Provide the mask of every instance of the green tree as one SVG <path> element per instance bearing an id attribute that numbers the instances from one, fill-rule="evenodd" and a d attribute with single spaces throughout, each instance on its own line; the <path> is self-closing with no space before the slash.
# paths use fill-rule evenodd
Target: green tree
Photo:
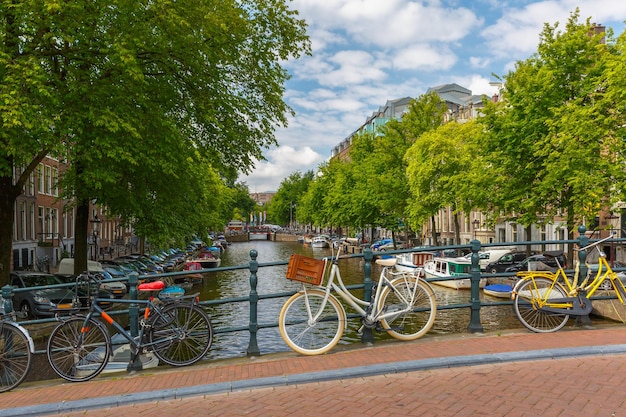
<path id="1" fill-rule="evenodd" d="M 472 121 L 464 123 L 449 122 L 433 130 L 423 133 L 407 152 L 406 156 L 408 163 L 407 174 L 409 186 L 413 200 L 409 207 L 410 219 L 417 225 L 423 224 L 438 210 L 446 207 L 450 207 L 454 216 L 456 242 L 460 242 L 459 212 L 470 212 L 476 204 L 472 199 L 475 186 L 471 184 L 470 174 L 477 159 L 478 142 L 480 127 Z"/>
<path id="2" fill-rule="evenodd" d="M 201 200 L 175 205 L 169 219 L 151 209 L 156 202 L 178 197 L 179 184 L 194 184 L 189 167 L 195 164 L 200 178 L 215 169 L 223 178 L 234 179 L 238 172 L 249 172 L 253 159 L 262 159 L 263 149 L 276 143 L 273 133 L 277 126 L 284 126 L 291 111 L 282 99 L 287 74 L 280 62 L 310 51 L 304 23 L 284 0 L 243 1 L 157 2 L 144 3 L 127 0 L 97 4 L 79 0 L 69 3 L 24 3 L 0 8 L 0 93 L 3 105 L 2 147 L 0 153 L 0 264 L 9 265 L 15 198 L 20 194 L 29 175 L 45 155 L 67 158 L 73 163 L 64 183 L 67 197 L 72 197 L 78 206 L 76 222 L 77 270 L 86 259 L 87 201 L 95 199 L 114 214 L 126 211 L 125 205 L 138 188 L 152 197 L 143 202 L 138 197 L 130 207 L 141 207 L 125 217 L 129 223 L 175 222 L 208 197 L 218 198 L 219 181 L 210 174 L 197 191 Z M 188 232 L 211 223 L 206 217 L 203 226 L 190 221 Z M 0 284 L 8 280 L 8 267 L 0 272 Z M 13 168 L 22 173 L 13 181 Z M 190 157 L 182 164 L 185 168 L 179 171 L 181 158 Z M 154 180 L 155 176 L 169 176 L 167 180 Z M 216 179 L 212 189 L 207 183 Z M 165 233 L 168 228 L 154 228 Z"/>
<path id="3" fill-rule="evenodd" d="M 283 179 L 276 193 L 273 197 L 268 208 L 268 216 L 271 220 L 271 222 L 276 224 L 293 226 L 297 218 L 297 212 L 299 201 L 306 192 L 310 184 L 314 177 L 314 171 L 310 170 L 304 173 L 298 171 L 291 173 L 288 178 Z"/>
<path id="4" fill-rule="evenodd" d="M 527 60 L 517 63 L 515 69 L 506 76 L 502 104 L 487 106 L 483 122 L 487 128 L 483 148 L 492 170 L 487 173 L 492 180 L 492 211 L 505 213 L 507 219 L 526 225 L 548 221 L 561 212 L 567 213 L 567 225 L 571 239 L 576 225 L 597 215 L 601 207 L 607 206 L 607 197 L 615 196 L 614 180 L 623 178 L 622 164 L 613 159 L 618 126 L 613 115 L 614 103 L 605 99 L 607 86 L 606 67 L 615 57 L 610 46 L 603 42 L 605 34 L 597 34 L 589 19 L 584 23 L 578 23 L 579 14 L 575 12 L 570 17 L 563 32 L 557 30 L 558 24 L 544 26 L 537 53 Z"/>

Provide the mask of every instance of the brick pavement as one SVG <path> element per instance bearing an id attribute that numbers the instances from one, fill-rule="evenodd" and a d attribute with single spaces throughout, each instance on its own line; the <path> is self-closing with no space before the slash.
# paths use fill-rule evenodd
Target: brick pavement
<path id="1" fill-rule="evenodd" d="M 188 368 L 164 368 L 143 371 L 130 375 L 102 376 L 93 381 L 72 384 L 59 380 L 24 384 L 13 391 L 2 394 L 0 415 L 41 415 L 59 410 L 63 416 L 157 415 L 276 416 L 380 415 L 497 416 L 626 416 L 626 395 L 621 387 L 626 386 L 626 326 L 610 325 L 592 329 L 568 328 L 556 333 L 536 334 L 520 330 L 482 335 L 466 334 L 447 336 L 428 335 L 414 342 L 378 342 L 368 348 L 360 345 L 341 348 L 323 356 L 306 357 L 291 353 L 205 362 Z"/>

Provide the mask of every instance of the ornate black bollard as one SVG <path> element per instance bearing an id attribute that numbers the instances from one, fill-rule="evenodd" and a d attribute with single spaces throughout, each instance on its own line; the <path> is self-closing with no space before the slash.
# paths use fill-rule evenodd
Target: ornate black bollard
<path id="1" fill-rule="evenodd" d="M 138 303 L 131 303 L 129 306 L 129 329 L 132 336 L 135 337 L 138 335 Z M 138 296 L 137 285 L 138 279 L 138 275 L 133 273 L 129 275 L 129 300 L 137 300 Z"/>
<path id="2" fill-rule="evenodd" d="M 372 286 L 373 284 L 371 278 L 372 265 L 371 264 L 373 258 L 373 254 L 370 248 L 366 248 L 363 253 L 364 265 L 364 279 L 363 283 L 364 287 L 364 300 L 371 301 L 372 293 Z M 366 327 L 363 331 L 361 338 L 362 343 L 373 343 L 374 339 L 372 329 Z"/>
<path id="3" fill-rule="evenodd" d="M 249 270 L 250 268 L 250 293 L 249 297 L 250 303 L 250 310 L 249 327 L 250 339 L 247 351 L 247 356 L 256 356 L 260 355 L 260 352 L 257 341 L 258 323 L 258 314 L 257 310 L 259 297 L 257 291 L 257 278 L 258 264 L 257 260 L 258 252 L 253 249 L 250 253 L 251 260 Z"/>
<path id="4" fill-rule="evenodd" d="M 588 269 L 586 264 L 587 250 L 578 250 L 579 269 L 578 282 L 574 283 L 576 286 L 585 279 L 586 275 L 587 277 Z M 586 247 L 589 243 L 589 239 L 586 235 L 586 226 L 582 225 L 578 227 L 579 236 L 577 245 L 580 248 Z M 588 314 L 583 316 L 576 316 L 576 326 L 591 326 L 592 324 L 591 320 Z M 586 296 L 586 292 L 580 289 L 579 294 Z"/>
<path id="5" fill-rule="evenodd" d="M 479 262 L 479 255 L 478 253 L 481 247 L 480 241 L 476 240 L 470 241 L 472 253 L 471 258 L 472 265 L 471 266 L 471 298 L 470 302 L 471 306 L 470 322 L 468 326 L 468 331 L 472 333 L 481 333 L 484 331 L 480 320 L 480 286 L 481 274 Z"/>
<path id="6" fill-rule="evenodd" d="M 2 287 L 2 292 L 3 304 L 4 314 L 9 314 L 13 312 L 12 295 L 12 286 L 8 285 L 6 285 Z"/>

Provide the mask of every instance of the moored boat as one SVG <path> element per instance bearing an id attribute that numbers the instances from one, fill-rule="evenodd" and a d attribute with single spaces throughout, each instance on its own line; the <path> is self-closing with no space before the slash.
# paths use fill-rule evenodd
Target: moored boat
<path id="1" fill-rule="evenodd" d="M 330 246 L 330 240 L 329 236 L 325 235 L 317 235 L 312 238 L 311 243 L 311 247 L 314 248 L 329 248 Z"/>
<path id="2" fill-rule="evenodd" d="M 510 299 L 511 297 L 512 286 L 509 284 L 491 284 L 484 286 L 483 291 L 485 294 L 493 297 Z"/>
<path id="3" fill-rule="evenodd" d="M 435 257 L 431 260 L 427 261 L 424 265 L 425 278 L 444 278 L 470 274 L 471 270 L 471 260 L 463 257 L 456 258 Z M 430 282 L 437 285 L 455 289 L 471 289 L 471 280 L 468 278 L 453 279 Z M 480 278 L 479 288 L 484 288 L 486 284 L 486 278 Z"/>
<path id="4" fill-rule="evenodd" d="M 397 270 L 403 272 L 414 273 L 419 269 L 424 267 L 425 263 L 433 259 L 435 254 L 432 252 L 408 252 L 404 253 L 395 255 L 397 262 L 395 266 Z"/>

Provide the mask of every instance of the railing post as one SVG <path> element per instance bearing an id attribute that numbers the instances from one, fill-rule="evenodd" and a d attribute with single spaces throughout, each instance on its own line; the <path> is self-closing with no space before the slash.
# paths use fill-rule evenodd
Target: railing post
<path id="1" fill-rule="evenodd" d="M 12 295 L 12 286 L 10 285 L 6 285 L 2 287 L 2 292 L 3 304 L 4 314 L 9 314 L 13 312 Z"/>
<path id="2" fill-rule="evenodd" d="M 579 250 L 578 253 L 579 266 L 578 283 L 582 282 L 585 278 L 587 276 L 588 270 L 586 263 L 587 251 L 585 250 Z M 589 239 L 586 235 L 586 226 L 582 225 L 578 227 L 579 236 L 577 245 L 580 248 L 586 247 L 589 243 Z M 592 322 L 588 314 L 583 316 L 576 316 L 576 326 L 591 326 Z M 578 293 L 586 297 L 586 292 L 581 289 Z"/>
<path id="3" fill-rule="evenodd" d="M 372 286 L 373 284 L 371 278 L 372 265 L 371 264 L 373 258 L 373 254 L 370 248 L 366 248 L 363 253 L 364 265 L 364 279 L 363 283 L 364 291 L 364 301 L 371 301 L 372 293 Z M 361 336 L 362 343 L 373 343 L 374 339 L 372 329 L 365 327 Z"/>
<path id="4" fill-rule="evenodd" d="M 256 356 L 260 355 L 260 352 L 257 341 L 258 321 L 258 317 L 257 310 L 259 297 L 257 291 L 257 278 L 258 264 L 257 260 L 258 252 L 254 249 L 250 251 L 251 262 L 250 260 L 250 293 L 249 297 L 250 303 L 250 310 L 249 327 L 250 339 L 247 351 L 247 356 Z"/>
<path id="5" fill-rule="evenodd" d="M 481 274 L 479 262 L 479 255 L 478 253 L 481 247 L 480 241 L 475 239 L 470 242 L 472 251 L 471 260 L 471 298 L 470 305 L 471 303 L 471 309 L 470 322 L 468 326 L 468 331 L 472 333 L 481 333 L 484 331 L 480 320 L 480 296 L 479 292 L 480 286 Z"/>
<path id="6" fill-rule="evenodd" d="M 138 334 L 138 303 L 131 303 L 129 306 L 129 322 L 130 332 L 132 337 L 136 337 Z M 129 276 L 129 300 L 137 300 L 137 289 L 138 275 L 132 272 Z"/>

